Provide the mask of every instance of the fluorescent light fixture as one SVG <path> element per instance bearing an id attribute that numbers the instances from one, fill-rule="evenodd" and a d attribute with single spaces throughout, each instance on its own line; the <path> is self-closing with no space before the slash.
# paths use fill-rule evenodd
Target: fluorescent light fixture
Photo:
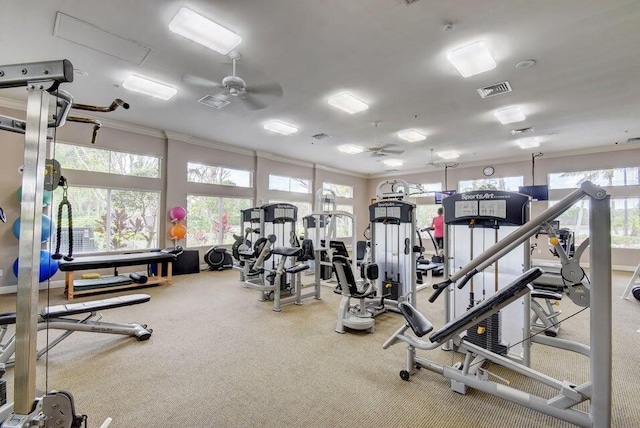
<path id="1" fill-rule="evenodd" d="M 360 100 L 354 97 L 348 93 L 343 93 L 332 97 L 328 99 L 328 103 L 333 106 L 342 110 L 350 114 L 358 113 L 365 110 L 369 108 L 367 104 Z"/>
<path id="2" fill-rule="evenodd" d="M 221 54 L 226 55 L 241 43 L 242 38 L 238 35 L 197 13 L 183 6 L 178 12 L 169 25 L 169 29 L 173 32 L 215 51 Z"/>
<path id="3" fill-rule="evenodd" d="M 537 147 L 541 146 L 540 145 L 540 141 L 539 137 L 530 137 L 528 138 L 518 139 L 517 142 L 521 149 L 527 149 Z"/>
<path id="4" fill-rule="evenodd" d="M 363 152 L 364 148 L 360 146 L 349 144 L 345 144 L 347 145 L 342 145 L 338 147 L 338 150 L 345 153 L 350 154 L 358 154 Z"/>
<path id="5" fill-rule="evenodd" d="M 426 139 L 426 136 L 422 134 L 415 130 L 409 129 L 410 130 L 406 130 L 398 132 L 398 137 L 406 141 L 410 142 L 414 142 L 421 141 Z"/>
<path id="6" fill-rule="evenodd" d="M 398 167 L 403 165 L 404 164 L 403 161 L 395 159 L 390 159 L 382 161 L 384 164 L 390 167 Z"/>
<path id="7" fill-rule="evenodd" d="M 499 121 L 503 124 L 507 124 L 524 121 L 526 118 L 522 112 L 519 107 L 511 107 L 496 111 L 494 114 Z"/>
<path id="8" fill-rule="evenodd" d="M 274 121 L 266 122 L 263 126 L 265 130 L 267 130 L 284 135 L 289 135 L 294 133 L 298 131 L 296 127 L 289 125 L 279 121 Z"/>
<path id="9" fill-rule="evenodd" d="M 459 158 L 460 155 L 457 152 L 453 151 L 442 151 L 437 153 L 438 156 L 443 159 L 450 160 Z"/>
<path id="10" fill-rule="evenodd" d="M 484 44 L 485 43 L 479 41 L 467 46 L 453 50 L 447 56 L 448 59 L 463 77 L 468 77 L 488 71 L 496 67 L 496 62 Z"/>
<path id="11" fill-rule="evenodd" d="M 121 85 L 126 89 L 137 92 L 164 100 L 168 100 L 178 93 L 175 88 L 134 75 L 130 75 Z"/>

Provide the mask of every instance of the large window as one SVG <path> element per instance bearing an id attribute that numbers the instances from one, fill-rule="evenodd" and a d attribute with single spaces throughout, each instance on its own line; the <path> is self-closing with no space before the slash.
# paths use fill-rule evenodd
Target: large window
<path id="1" fill-rule="evenodd" d="M 324 182 L 322 188 L 331 190 L 335 193 L 336 197 L 343 198 L 353 198 L 354 192 L 354 187 L 345 185 L 335 184 Z"/>
<path id="2" fill-rule="evenodd" d="M 270 174 L 269 177 L 269 190 L 274 190 L 288 192 L 303 193 L 310 194 L 312 190 L 312 184 L 311 180 L 306 179 L 296 178 L 281 176 Z"/>
<path id="3" fill-rule="evenodd" d="M 187 213 L 186 222 L 187 230 L 186 245 L 191 247 L 226 244 L 232 244 L 234 240 L 233 234 L 242 235 L 241 226 L 241 210 L 252 207 L 252 200 L 247 198 L 234 198 L 197 195 L 188 194 L 187 199 Z"/>
<path id="4" fill-rule="evenodd" d="M 427 193 L 434 192 L 440 192 L 444 189 L 442 189 L 442 185 L 441 181 L 436 183 L 424 183 L 420 185 L 422 187 L 423 191 Z M 445 189 L 443 190 L 447 190 L 449 189 Z M 415 196 L 419 196 L 421 195 L 417 195 Z"/>
<path id="5" fill-rule="evenodd" d="M 55 147 L 55 157 L 60 162 L 62 169 L 68 169 L 124 175 L 139 177 L 160 178 L 161 158 L 153 156 L 142 155 L 86 146 L 80 146 L 62 143 L 57 143 Z"/>
<path id="6" fill-rule="evenodd" d="M 221 185 L 252 188 L 252 171 L 234 169 L 217 166 L 212 166 L 198 163 L 188 162 L 187 167 L 187 182 Z"/>
<path id="7" fill-rule="evenodd" d="M 353 223 L 352 219 L 344 216 L 338 216 L 336 220 L 336 238 L 348 238 L 353 236 Z M 337 205 L 336 208 L 337 211 L 345 211 L 353 215 L 353 205 Z"/>
<path id="8" fill-rule="evenodd" d="M 588 180 L 599 186 L 615 186 L 640 185 L 640 167 L 629 167 L 627 168 L 618 168 L 601 170 L 581 171 L 569 172 L 551 173 L 548 178 L 549 188 L 554 189 L 558 189 L 577 188 L 583 182 Z"/>
<path id="9" fill-rule="evenodd" d="M 488 178 L 472 180 L 461 180 L 459 183 L 458 192 L 464 192 L 476 190 L 496 190 L 517 192 L 520 186 L 523 186 L 523 176 L 518 176 L 516 177 Z"/>
<path id="10" fill-rule="evenodd" d="M 632 248 L 636 249 L 640 248 L 640 198 L 611 198 L 611 239 L 612 247 L 617 248 Z M 589 236 L 589 199 L 581 199 L 575 204 L 556 219 L 560 221 L 560 227 L 568 229 L 575 233 L 576 246 Z M 554 205 L 558 201 L 552 201 L 549 206 Z"/>
<path id="11" fill-rule="evenodd" d="M 82 253 L 147 249 L 158 247 L 158 219 L 160 200 L 160 193 L 156 192 L 102 188 L 78 187 L 68 187 L 68 198 L 73 208 L 73 253 L 78 254 Z M 63 227 L 61 237 L 61 252 L 65 255 L 68 251 L 68 230 Z M 57 193 L 52 206 L 56 206 L 59 202 Z M 54 233 L 52 243 L 55 248 L 57 235 Z"/>

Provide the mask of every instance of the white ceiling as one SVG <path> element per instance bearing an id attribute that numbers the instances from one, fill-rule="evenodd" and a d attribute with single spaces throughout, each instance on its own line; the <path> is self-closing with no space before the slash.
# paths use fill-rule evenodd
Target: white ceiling
<path id="1" fill-rule="evenodd" d="M 107 105 L 116 97 L 131 103 L 131 110 L 118 110 L 105 118 L 266 152 L 362 174 L 379 174 L 389 168 L 368 153 L 347 156 L 335 148 L 346 143 L 371 146 L 378 142 L 397 144 L 405 153 L 393 157 L 405 161 L 400 171 L 429 170 L 430 149 L 459 151 L 459 164 L 529 158 L 532 150 L 520 150 L 509 130 L 531 126 L 543 142 L 537 150 L 546 153 L 628 147 L 627 138 L 640 137 L 640 85 L 637 78 L 640 67 L 640 2 L 636 0 L 547 0 L 525 1 L 503 0 L 420 0 L 407 7 L 402 0 L 108 0 L 3 0 L 0 51 L 1 64 L 67 59 L 89 75 L 64 86 L 79 103 Z M 199 98 L 216 91 L 184 83 L 185 74 L 218 81 L 231 73 L 230 59 L 172 33 L 167 25 L 182 5 L 208 17 L 242 36 L 237 74 L 245 79 L 247 84 L 278 83 L 284 95 L 260 98 L 268 107 L 253 111 L 236 102 L 219 111 L 196 102 Z M 58 11 L 95 25 L 101 29 L 152 49 L 141 64 L 132 63 L 54 36 L 54 23 Z M 498 63 L 494 70 L 464 79 L 445 58 L 450 50 L 482 39 Z M 178 95 L 167 102 L 127 91 L 119 85 L 130 72 L 178 87 Z M 351 116 L 326 104 L 328 97 L 346 89 L 371 106 L 368 110 Z M 519 105 L 528 118 L 523 122 L 502 126 L 492 114 L 496 109 Z M 273 118 L 298 126 L 299 133 L 282 137 L 264 130 L 261 124 Z M 482 100 L 475 89 L 508 80 L 514 92 Z M 428 134 L 427 140 L 410 144 L 397 138 L 396 132 L 410 127 Z M 0 90 L 0 97 L 26 100 L 25 89 Z M 535 59 L 535 66 L 525 69 L 514 67 L 519 61 Z M 320 142 L 310 137 L 320 132 L 332 136 Z M 448 21 L 455 26 L 450 32 L 443 29 Z M 373 121 L 381 121 L 374 133 Z"/>

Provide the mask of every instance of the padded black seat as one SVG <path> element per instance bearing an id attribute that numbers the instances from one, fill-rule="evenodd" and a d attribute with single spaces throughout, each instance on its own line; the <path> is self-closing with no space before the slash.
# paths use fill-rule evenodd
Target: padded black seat
<path id="1" fill-rule="evenodd" d="M 286 272 L 292 274 L 294 274 L 309 269 L 309 266 L 305 264 L 297 264 L 286 269 Z"/>
<path id="2" fill-rule="evenodd" d="M 345 290 L 345 285 L 348 287 L 349 293 L 353 298 L 365 298 L 373 296 L 376 291 L 374 287 L 367 287 L 361 291 L 358 290 L 357 284 L 349 261 L 346 257 L 334 255 L 332 262 L 335 269 L 341 268 L 344 274 L 347 284 L 339 284 L 341 290 Z M 336 275 L 339 281 L 340 281 L 340 276 Z"/>
<path id="3" fill-rule="evenodd" d="M 0 325 L 8 325 L 15 324 L 16 322 L 16 313 L 14 312 L 12 313 L 6 313 L 0 314 Z"/>
<path id="4" fill-rule="evenodd" d="M 488 317 L 488 313 L 493 309 L 497 308 L 501 308 L 512 302 L 532 289 L 529 283 L 543 274 L 542 268 L 534 268 L 527 271 L 510 284 L 489 298 L 482 302 L 459 317 L 451 321 L 432 334 L 429 338 L 432 343 L 438 342 L 449 337 L 457 332 L 464 330 L 473 322 L 477 323 Z"/>
<path id="5" fill-rule="evenodd" d="M 104 310 L 148 302 L 151 296 L 146 294 L 135 294 L 131 295 L 117 297 L 101 300 L 58 305 L 47 307 L 42 309 L 40 316 L 45 319 L 79 314 L 92 312 L 100 310 Z"/>
<path id="6" fill-rule="evenodd" d="M 280 247 L 275 247 L 271 252 L 271 253 L 276 255 L 291 256 L 293 257 L 298 256 L 302 254 L 302 249 L 298 247 L 288 247 L 278 246 Z"/>
<path id="7" fill-rule="evenodd" d="M 139 253 L 121 254 L 81 257 L 77 257 L 70 261 L 61 260 L 59 263 L 59 271 L 70 271 L 109 268 L 159 263 L 165 261 L 176 261 L 176 254 L 161 252 L 147 252 L 145 253 Z"/>
<path id="8" fill-rule="evenodd" d="M 417 337 L 422 337 L 433 330 L 433 325 L 419 312 L 410 304 L 406 302 L 399 303 L 398 308 L 412 330 Z"/>

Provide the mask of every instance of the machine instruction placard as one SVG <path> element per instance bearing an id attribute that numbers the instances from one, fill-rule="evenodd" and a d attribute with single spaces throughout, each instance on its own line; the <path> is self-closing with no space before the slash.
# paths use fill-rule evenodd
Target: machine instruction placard
<path id="1" fill-rule="evenodd" d="M 472 200 L 463 200 L 455 202 L 455 217 L 458 218 L 463 217 L 478 216 L 478 201 Z"/>
<path id="2" fill-rule="evenodd" d="M 506 204 L 506 200 L 479 200 L 479 215 L 482 216 L 502 218 L 506 218 L 507 212 Z"/>

